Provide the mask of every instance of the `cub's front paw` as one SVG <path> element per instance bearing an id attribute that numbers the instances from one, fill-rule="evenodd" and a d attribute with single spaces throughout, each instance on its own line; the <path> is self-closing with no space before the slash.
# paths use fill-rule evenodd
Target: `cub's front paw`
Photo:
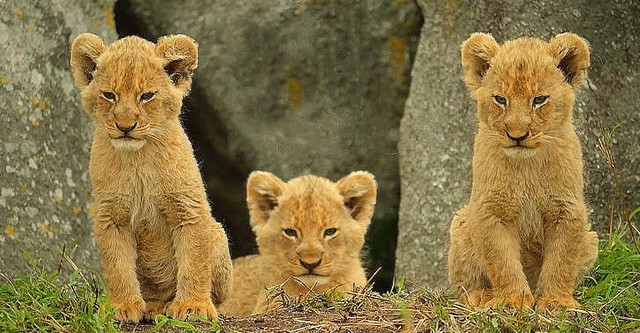
<path id="1" fill-rule="evenodd" d="M 153 322 L 158 314 L 163 314 L 164 312 L 165 302 L 159 301 L 150 301 L 146 303 L 146 310 L 144 313 L 144 320 L 147 321 Z"/>
<path id="2" fill-rule="evenodd" d="M 536 308 L 540 309 L 557 310 L 561 308 L 577 308 L 581 305 L 571 296 L 540 296 L 536 302 Z"/>
<path id="3" fill-rule="evenodd" d="M 181 320 L 193 320 L 197 319 L 189 314 L 193 314 L 209 320 L 213 320 L 217 319 L 218 314 L 211 300 L 201 301 L 189 301 L 175 300 L 167 307 L 166 314 L 170 317 Z"/>
<path id="4" fill-rule="evenodd" d="M 499 296 L 495 296 L 489 300 L 485 303 L 485 307 L 490 308 L 496 309 L 501 305 L 510 306 L 514 307 L 518 309 L 531 309 L 534 304 L 534 297 L 530 294 L 524 294 L 522 295 L 515 295 Z"/>
<path id="5" fill-rule="evenodd" d="M 461 296 L 460 301 L 467 306 L 471 308 L 482 308 L 488 301 L 488 300 L 492 299 L 492 294 L 490 290 L 480 289 L 476 289 L 478 290 L 473 290 L 468 293 Z"/>
<path id="6" fill-rule="evenodd" d="M 114 319 L 121 322 L 126 322 L 137 323 L 141 320 L 146 309 L 146 305 L 143 299 L 139 298 L 132 301 L 124 302 L 111 302 L 111 306 L 117 310 L 114 315 Z"/>

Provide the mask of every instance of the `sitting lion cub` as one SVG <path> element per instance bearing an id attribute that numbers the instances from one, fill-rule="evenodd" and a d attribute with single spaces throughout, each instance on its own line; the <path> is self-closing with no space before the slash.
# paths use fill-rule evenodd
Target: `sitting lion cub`
<path id="1" fill-rule="evenodd" d="M 197 65 L 197 45 L 191 38 L 181 35 L 162 37 L 156 45 L 138 37 L 126 37 L 108 46 L 97 36 L 86 33 L 77 37 L 71 47 L 71 67 L 75 82 L 81 92 L 83 108 L 93 118 L 95 127 L 91 150 L 89 171 L 93 189 L 94 231 L 110 302 L 116 310 L 115 319 L 122 321 L 138 322 L 143 318 L 150 319 L 160 312 L 184 320 L 190 312 L 208 318 L 215 318 L 217 314 L 214 304 L 224 301 L 231 287 L 231 264 L 226 235 L 221 225 L 213 219 L 191 145 L 179 121 L 182 100 L 190 88 L 192 74 Z"/>
<path id="2" fill-rule="evenodd" d="M 271 173 L 257 171 L 250 175 L 247 185 L 247 200 L 252 228 L 256 235 L 260 254 L 234 259 L 234 285 L 229 299 L 219 307 L 221 313 L 237 316 L 247 316 L 253 313 L 263 312 L 271 308 L 268 301 L 266 288 L 281 285 L 289 297 L 296 298 L 329 290 L 350 291 L 356 286 L 365 287 L 367 280 L 360 259 L 360 252 L 364 243 L 364 237 L 373 214 L 376 200 L 376 182 L 370 172 L 354 172 L 335 183 L 323 178 L 309 175 L 296 178 L 286 183 Z"/>
<path id="3" fill-rule="evenodd" d="M 477 104 L 478 131 L 475 141 L 473 161 L 473 186 L 469 202 L 453 219 L 450 230 L 451 246 L 449 250 L 449 281 L 466 303 L 472 306 L 495 307 L 502 303 L 520 308 L 537 307 L 579 307 L 572 294 L 583 273 L 592 266 L 597 256 L 597 234 L 590 230 L 583 192 L 582 159 L 581 147 L 571 120 L 575 95 L 589 68 L 589 49 L 586 41 L 572 33 L 560 34 L 547 43 L 535 38 L 520 38 L 500 45 L 488 34 L 475 33 L 463 44 L 461 50 L 465 82 Z"/>

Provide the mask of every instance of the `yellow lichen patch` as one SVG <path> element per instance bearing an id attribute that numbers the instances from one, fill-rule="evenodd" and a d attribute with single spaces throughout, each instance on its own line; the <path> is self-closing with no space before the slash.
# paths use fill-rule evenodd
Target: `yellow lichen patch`
<path id="1" fill-rule="evenodd" d="M 42 154 L 39 154 L 35 156 L 35 160 L 38 165 L 38 166 L 42 166 L 44 161 L 44 158 Z"/>
<path id="2" fill-rule="evenodd" d="M 75 216 L 79 215 L 82 210 L 82 208 L 81 207 L 76 205 L 72 209 L 72 211 Z"/>
<path id="3" fill-rule="evenodd" d="M 5 235 L 9 237 L 13 238 L 15 233 L 15 230 L 13 226 L 9 224 L 8 226 L 7 224 L 4 230 Z"/>
<path id="4" fill-rule="evenodd" d="M 28 184 L 24 183 L 26 184 L 22 184 L 21 189 L 24 193 L 27 193 L 29 191 L 29 187 Z"/>
<path id="5" fill-rule="evenodd" d="M 95 216 L 97 212 L 97 208 L 96 205 L 92 204 L 90 204 L 88 208 L 88 212 L 87 212 L 89 217 L 91 217 L 91 218 Z"/>
<path id="6" fill-rule="evenodd" d="M 17 18 L 21 21 L 25 20 L 24 19 L 24 12 L 20 7 L 15 13 Z"/>
<path id="7" fill-rule="evenodd" d="M 62 202 L 62 197 L 56 196 L 53 197 L 53 202 L 58 205 L 60 205 Z"/>
<path id="8" fill-rule="evenodd" d="M 395 36 L 388 36 L 388 44 L 391 51 L 391 63 L 394 75 L 399 82 L 403 83 L 405 79 L 405 72 L 407 68 L 409 60 L 406 48 L 407 46 L 406 39 L 401 37 Z"/>
<path id="9" fill-rule="evenodd" d="M 295 107 L 301 103 L 303 95 L 302 96 L 303 90 L 303 83 L 299 80 L 290 76 L 286 77 L 286 90 L 289 96 L 289 107 L 291 108 Z"/>
<path id="10" fill-rule="evenodd" d="M 8 77 L 4 75 L 0 76 L 0 84 L 4 85 L 8 85 L 10 82 L 10 81 L 9 77 Z"/>
<path id="11" fill-rule="evenodd" d="M 110 29 L 115 29 L 115 20 L 113 11 L 113 7 L 109 4 L 105 2 L 102 6 L 102 10 L 105 16 L 105 20 L 107 27 L 112 28 Z"/>
<path id="12" fill-rule="evenodd" d="M 31 98 L 31 105 L 35 108 L 41 111 L 43 111 L 50 108 L 52 104 L 50 100 L 47 98 L 42 99 L 35 96 Z"/>
<path id="13" fill-rule="evenodd" d="M 51 233 L 55 233 L 55 231 L 56 231 L 54 227 L 48 224 L 42 224 L 40 228 L 41 232 L 44 234 Z"/>
<path id="14" fill-rule="evenodd" d="M 37 128 L 41 125 L 40 124 L 39 120 L 35 119 L 31 119 L 31 126 L 35 128 Z"/>

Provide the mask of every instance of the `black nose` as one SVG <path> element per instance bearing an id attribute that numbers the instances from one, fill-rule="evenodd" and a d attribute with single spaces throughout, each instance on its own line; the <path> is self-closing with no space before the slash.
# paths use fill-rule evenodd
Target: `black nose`
<path id="1" fill-rule="evenodd" d="M 137 124 L 137 122 L 134 122 L 131 126 L 127 127 L 124 127 L 119 124 L 116 121 L 116 124 L 115 124 L 117 128 L 118 129 L 126 134 L 127 134 L 136 128 Z"/>
<path id="2" fill-rule="evenodd" d="M 305 268 L 309 270 L 310 273 L 312 271 L 321 264 L 321 259 L 314 263 L 308 263 L 302 260 L 300 260 L 300 264 Z"/>
<path id="3" fill-rule="evenodd" d="M 518 144 L 522 141 L 526 139 L 530 134 L 530 132 L 527 132 L 523 135 L 519 137 L 514 137 L 510 135 L 508 131 L 506 131 L 506 134 L 508 138 L 514 141 Z"/>

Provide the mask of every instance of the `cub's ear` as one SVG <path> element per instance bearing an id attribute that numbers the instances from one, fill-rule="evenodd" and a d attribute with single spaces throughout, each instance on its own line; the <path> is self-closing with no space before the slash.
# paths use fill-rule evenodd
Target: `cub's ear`
<path id="1" fill-rule="evenodd" d="M 192 78 L 193 73 L 197 66 L 198 60 L 198 44 L 191 38 L 184 35 L 170 35 L 158 39 L 156 47 L 156 54 L 165 60 L 164 68 L 175 86 L 179 89 L 183 91 L 183 95 L 187 94 L 191 86 Z"/>
<path id="2" fill-rule="evenodd" d="M 75 84 L 80 91 L 83 91 L 86 87 L 93 79 L 93 74 L 96 68 L 96 60 L 104 51 L 107 48 L 101 38 L 91 33 L 83 33 L 75 38 L 71 45 L 70 56 L 70 65 Z"/>
<path id="3" fill-rule="evenodd" d="M 336 183 L 338 191 L 342 195 L 345 205 L 349 211 L 353 219 L 365 227 L 368 226 L 373 215 L 376 201 L 377 185 L 373 175 L 364 171 L 356 171 L 341 179 Z"/>
<path id="4" fill-rule="evenodd" d="M 463 69 L 464 80 L 469 90 L 473 92 L 480 87 L 482 79 L 490 67 L 491 66 L 490 62 L 497 52 L 500 46 L 490 34 L 482 33 L 473 33 L 461 46 L 461 62 Z"/>
<path id="5" fill-rule="evenodd" d="M 285 184 L 280 178 L 268 172 L 260 171 L 255 171 L 250 174 L 247 183 L 247 200 L 250 216 L 250 223 L 255 233 L 266 224 L 272 212 L 278 206 L 278 197 L 282 194 Z"/>
<path id="6" fill-rule="evenodd" d="M 574 89 L 578 88 L 586 76 L 588 67 L 590 66 L 590 54 L 588 42 L 584 39 L 573 33 L 563 33 L 558 35 L 549 42 L 548 48 L 550 53 L 557 60 L 557 67 L 563 74 L 566 80 Z"/>

